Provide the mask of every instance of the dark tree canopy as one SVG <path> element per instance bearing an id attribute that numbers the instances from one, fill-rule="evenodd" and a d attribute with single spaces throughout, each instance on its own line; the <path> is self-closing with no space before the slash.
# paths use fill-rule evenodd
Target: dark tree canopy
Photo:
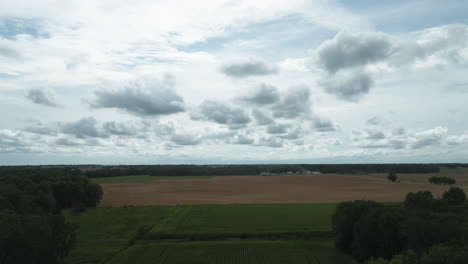
<path id="1" fill-rule="evenodd" d="M 45 171 L 36 171 L 15 173 L 11 172 L 0 176 L 0 263 L 4 264 L 17 263 L 27 263 L 46 264 L 63 263 L 64 258 L 73 246 L 75 241 L 75 231 L 77 226 L 67 222 L 61 213 L 62 209 L 71 208 L 77 205 L 81 209 L 88 207 L 95 207 L 99 202 L 102 196 L 101 186 L 90 183 L 88 178 L 74 174 L 47 170 Z"/>
<path id="2" fill-rule="evenodd" d="M 396 173 L 392 173 L 394 172 L 390 173 L 389 174 L 387 177 L 388 180 L 394 182 L 398 181 L 397 180 L 397 176 Z"/>
<path id="3" fill-rule="evenodd" d="M 452 178 L 443 176 L 442 177 L 432 176 L 434 177 L 430 177 L 428 180 L 431 184 L 444 185 L 451 185 L 456 184 L 456 180 Z"/>
<path id="4" fill-rule="evenodd" d="M 462 188 L 456 187 L 451 187 L 450 189 L 443 194 L 443 199 L 447 201 L 450 205 L 460 205 L 464 203 L 466 199 L 466 195 Z"/>

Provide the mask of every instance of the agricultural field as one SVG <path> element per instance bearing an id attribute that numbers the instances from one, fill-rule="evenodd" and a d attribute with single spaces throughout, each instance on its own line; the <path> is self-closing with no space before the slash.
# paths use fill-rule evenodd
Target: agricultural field
<path id="1" fill-rule="evenodd" d="M 148 229 L 157 226 L 166 220 L 172 212 L 174 207 L 158 207 L 105 207 L 90 209 L 78 215 L 67 212 L 66 216 L 70 221 L 78 224 L 79 228 L 77 234 L 77 245 L 71 252 L 67 259 L 67 263 L 101 263 L 105 260 L 110 258 L 128 245 L 130 240 L 137 235 L 138 229 L 143 228 Z"/>
<path id="2" fill-rule="evenodd" d="M 301 175 L 295 174 L 264 176 L 228 176 L 206 177 L 162 177 L 157 180 L 138 182 L 140 176 L 135 176 L 108 178 L 99 179 L 104 190 L 104 195 L 101 205 L 107 206 L 138 205 L 166 205 L 189 204 L 232 204 L 287 203 L 335 203 L 352 200 L 363 199 L 373 200 L 381 202 L 398 202 L 403 200 L 408 192 L 413 192 L 419 190 L 430 190 L 436 195 L 440 195 L 447 190 L 448 186 L 437 186 L 429 183 L 428 179 L 433 176 L 448 176 L 457 180 L 457 185 L 463 188 L 468 188 L 468 168 L 444 169 L 437 173 L 411 174 L 398 174 L 398 179 L 395 184 L 387 180 L 387 174 L 380 173 L 370 174 L 352 174 L 348 175 L 336 174 Z M 137 177 L 131 182 L 131 177 Z"/>
<path id="3" fill-rule="evenodd" d="M 229 258 L 231 262 L 225 261 L 221 263 L 315 263 L 344 263 L 338 260 L 347 259 L 351 263 L 349 258 L 334 249 L 331 236 L 330 219 L 336 204 L 251 204 L 249 205 L 203 205 L 124 207 L 102 207 L 89 210 L 79 215 L 67 214 L 68 218 L 79 225 L 77 241 L 77 246 L 66 260 L 68 264 L 87 263 L 133 263 L 136 255 L 140 263 L 219 263 L 223 259 Z"/>
<path id="4" fill-rule="evenodd" d="M 222 234 L 227 236 L 231 236 L 273 234 L 304 232 L 326 233 L 331 231 L 330 220 L 335 208 L 335 204 L 290 204 L 286 205 L 282 204 L 236 204 L 232 205 L 189 205 L 177 206 L 171 219 L 164 225 L 159 228 L 153 228 L 152 232 L 179 235 L 190 235 L 194 234 L 205 235 L 217 235 Z"/>
<path id="5" fill-rule="evenodd" d="M 138 259 L 138 263 L 144 264 L 148 263 L 181 264 L 185 263 L 190 264 L 202 263 L 251 264 L 305 264 L 340 263 L 351 264 L 355 262 L 347 256 L 334 249 L 332 244 L 314 241 L 221 241 L 169 243 L 149 242 L 145 241 L 137 244 L 119 254 L 108 263 L 111 264 L 127 264 L 134 263 L 135 259 Z"/>

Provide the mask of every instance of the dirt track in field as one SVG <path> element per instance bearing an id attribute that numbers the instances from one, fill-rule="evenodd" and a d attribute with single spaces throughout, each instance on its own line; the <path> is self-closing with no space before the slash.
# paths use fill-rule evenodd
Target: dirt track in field
<path id="1" fill-rule="evenodd" d="M 344 175 L 327 174 L 309 175 L 248 176 L 222 176 L 205 179 L 165 179 L 142 183 L 103 183 L 104 196 L 100 206 L 145 205 L 205 204 L 261 203 L 329 203 L 360 199 L 366 199 L 384 202 L 391 202 L 402 201 L 408 192 L 422 190 L 430 190 L 436 195 L 440 195 L 449 187 L 430 185 L 427 180 L 430 176 L 448 176 L 457 179 L 457 185 L 468 191 L 468 169 L 443 169 L 440 173 L 428 174 L 399 174 L 400 183 L 391 183 L 386 178 L 386 174 Z"/>

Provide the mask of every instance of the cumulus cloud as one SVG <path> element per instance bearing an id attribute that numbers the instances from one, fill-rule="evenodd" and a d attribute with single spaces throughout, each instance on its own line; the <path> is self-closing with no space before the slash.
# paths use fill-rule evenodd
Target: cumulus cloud
<path id="1" fill-rule="evenodd" d="M 254 145 L 259 146 L 263 146 L 275 148 L 279 148 L 283 147 L 283 141 L 280 139 L 276 137 L 263 137 L 258 140 L 258 142 Z"/>
<path id="2" fill-rule="evenodd" d="M 206 120 L 215 122 L 219 124 L 224 124 L 234 129 L 243 127 L 252 120 L 250 118 L 245 111 L 239 108 L 229 106 L 224 103 L 219 102 L 210 100 L 206 100 L 199 106 L 198 110 L 191 114 L 191 118 L 194 120 Z"/>
<path id="3" fill-rule="evenodd" d="M 322 81 L 321 83 L 325 90 L 327 92 L 334 95 L 339 98 L 345 100 L 355 102 L 359 101 L 363 96 L 368 93 L 374 82 L 370 74 L 363 72 L 352 72 L 352 73 L 336 75 L 328 80 Z"/>
<path id="4" fill-rule="evenodd" d="M 52 90 L 48 89 L 30 89 L 27 94 L 26 98 L 33 102 L 33 103 L 51 107 L 55 107 L 59 106 L 58 102 L 56 101 L 56 97 L 54 92 Z"/>
<path id="5" fill-rule="evenodd" d="M 185 111 L 184 101 L 183 98 L 174 91 L 172 83 L 166 81 L 162 83 L 136 83 L 128 84 L 125 88 L 118 90 L 101 90 L 95 91 L 96 98 L 88 102 L 91 107 L 96 108 L 114 108 L 123 110 L 135 115 L 142 116 L 156 116 L 173 114 Z"/>
<path id="6" fill-rule="evenodd" d="M 37 122 L 37 123 L 26 126 L 23 130 L 27 132 L 43 135 L 54 135 L 58 132 L 57 131 L 56 127 L 49 125 L 44 124 L 40 122 Z"/>
<path id="7" fill-rule="evenodd" d="M 314 118 L 312 122 L 313 126 L 313 127 L 316 131 L 323 132 L 329 132 L 336 131 L 338 126 L 331 121 L 327 119 L 316 117 L 318 118 Z"/>
<path id="8" fill-rule="evenodd" d="M 436 128 L 417 133 L 414 136 L 414 141 L 411 146 L 413 149 L 417 149 L 426 147 L 440 144 L 442 142 L 443 138 L 447 133 L 449 129 L 442 127 L 436 127 Z"/>
<path id="9" fill-rule="evenodd" d="M 274 120 L 270 117 L 264 112 L 260 110 L 256 109 L 255 108 L 252 112 L 252 114 L 255 119 L 257 124 L 260 125 L 268 125 L 274 123 Z"/>
<path id="10" fill-rule="evenodd" d="M 77 138 L 98 137 L 105 138 L 109 136 L 109 134 L 104 132 L 99 129 L 97 120 L 92 117 L 86 117 L 88 118 L 83 118 L 77 121 L 61 124 L 61 133 L 68 134 L 76 136 Z"/>
<path id="11" fill-rule="evenodd" d="M 390 56 L 395 48 L 391 39 L 386 35 L 379 33 L 358 33 L 354 34 L 344 31 L 342 31 L 333 38 L 322 43 L 317 50 L 317 54 L 318 64 L 324 68 L 330 73 L 335 73 L 342 69 L 352 67 L 365 65 L 380 61 Z"/>
<path id="12" fill-rule="evenodd" d="M 233 144 L 246 145 L 250 145 L 254 143 L 254 139 L 251 138 L 245 135 L 239 134 L 237 134 L 234 138 L 232 142 Z"/>
<path id="13" fill-rule="evenodd" d="M 275 103 L 279 100 L 280 96 L 278 90 L 275 86 L 265 84 L 261 84 L 250 92 L 250 94 L 239 98 L 239 100 L 250 104 L 259 105 L 267 105 Z"/>
<path id="14" fill-rule="evenodd" d="M 286 124 L 272 124 L 267 127 L 267 132 L 270 134 L 282 134 L 286 133 L 291 126 L 292 125 Z"/>
<path id="15" fill-rule="evenodd" d="M 132 126 L 127 123 L 118 122 L 114 121 L 108 121 L 103 124 L 103 130 L 107 132 L 108 134 L 117 135 L 128 136 L 137 134 L 138 128 Z"/>
<path id="16" fill-rule="evenodd" d="M 263 61 L 259 60 L 250 60 L 248 61 L 239 63 L 235 63 L 223 66 L 221 70 L 225 74 L 231 77 L 238 78 L 243 78 L 253 76 L 258 76 L 274 74 L 278 73 L 277 67 L 270 65 Z"/>
<path id="17" fill-rule="evenodd" d="M 300 117 L 309 117 L 311 110 L 310 89 L 306 86 L 303 85 L 290 88 L 280 101 L 272 107 L 273 115 L 274 117 L 281 118 L 292 119 Z"/>
<path id="18" fill-rule="evenodd" d="M 468 134 L 463 134 L 461 135 L 452 135 L 447 137 L 447 143 L 450 145 L 460 145 L 466 143 L 468 143 Z"/>
<path id="19" fill-rule="evenodd" d="M 357 102 L 375 85 L 374 76 L 369 73 L 375 71 L 383 73 L 409 67 L 427 67 L 441 64 L 458 63 L 468 60 L 468 25 L 447 25 L 445 26 L 432 28 L 417 32 L 408 38 L 401 37 L 397 38 L 379 32 L 361 33 L 340 32 L 332 39 L 324 42 L 318 47 L 309 62 L 308 67 L 313 70 L 318 69 L 323 70 L 319 83 L 325 91 L 341 99 Z"/>
<path id="20" fill-rule="evenodd" d="M 175 134 L 171 136 L 170 140 L 174 143 L 178 145 L 185 146 L 197 145 L 201 143 L 202 142 L 202 138 L 198 136 L 186 134 Z"/>

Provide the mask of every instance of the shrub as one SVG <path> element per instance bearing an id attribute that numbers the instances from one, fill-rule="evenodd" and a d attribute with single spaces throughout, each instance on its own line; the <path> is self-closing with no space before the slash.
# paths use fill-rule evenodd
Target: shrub
<path id="1" fill-rule="evenodd" d="M 397 181 L 397 177 L 395 173 L 391 172 L 393 173 L 389 173 L 387 177 L 387 179 L 391 181 L 391 182 L 395 182 Z"/>

